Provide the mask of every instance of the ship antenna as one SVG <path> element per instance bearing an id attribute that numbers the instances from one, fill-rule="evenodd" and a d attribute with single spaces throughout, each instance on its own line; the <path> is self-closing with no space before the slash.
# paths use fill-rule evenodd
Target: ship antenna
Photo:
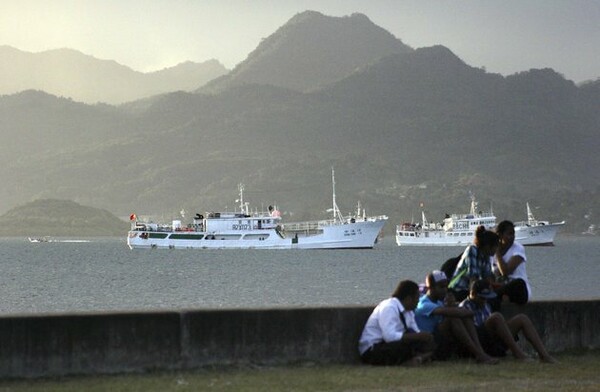
<path id="1" fill-rule="evenodd" d="M 334 169 L 332 166 L 332 191 L 333 189 L 332 195 L 332 199 L 333 219 L 338 219 L 342 223 L 343 219 L 340 212 L 336 202 L 335 185 L 335 178 Z"/>

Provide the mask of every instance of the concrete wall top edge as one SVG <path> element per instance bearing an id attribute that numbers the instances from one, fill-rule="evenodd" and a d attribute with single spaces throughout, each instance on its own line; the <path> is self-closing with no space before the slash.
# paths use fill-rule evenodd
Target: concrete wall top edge
<path id="1" fill-rule="evenodd" d="M 141 316 L 174 315 L 182 316 L 186 314 L 197 313 L 215 313 L 246 312 L 271 312 L 304 311 L 311 312 L 317 310 L 325 311 L 337 309 L 341 310 L 360 309 L 372 309 L 378 304 L 366 305 L 349 305 L 322 306 L 262 307 L 235 308 L 192 308 L 170 309 L 153 309 L 143 310 L 135 309 L 129 310 L 69 312 L 18 313 L 8 313 L 0 314 L 0 319 L 12 318 L 47 318 L 76 317 L 80 316 L 84 317 L 105 316 L 126 316 L 137 315 Z M 593 304 L 600 303 L 600 299 L 586 299 L 584 300 L 563 300 L 533 301 L 523 306 L 531 306 L 551 304 L 557 305 L 566 304 Z M 519 305 L 509 304 L 505 306 L 519 308 Z"/>

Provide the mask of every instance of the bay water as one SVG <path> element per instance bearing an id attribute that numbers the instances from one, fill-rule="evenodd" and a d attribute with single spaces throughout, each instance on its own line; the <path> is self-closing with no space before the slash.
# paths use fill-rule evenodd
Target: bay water
<path id="1" fill-rule="evenodd" d="M 392 237 L 386 237 L 371 250 L 129 250 L 124 238 L 91 238 L 84 242 L 72 242 L 68 239 L 57 239 L 58 242 L 31 243 L 25 238 L 0 238 L 0 314 L 77 313 L 83 312 L 190 309 L 345 306 L 349 305 L 372 305 L 389 296 L 401 278 L 422 282 L 428 271 L 438 268 L 448 258 L 458 255 L 463 247 L 397 247 Z M 527 247 L 527 267 L 533 291 L 533 300 L 557 300 L 600 299 L 600 237 L 575 237 L 558 235 L 554 247 Z"/>

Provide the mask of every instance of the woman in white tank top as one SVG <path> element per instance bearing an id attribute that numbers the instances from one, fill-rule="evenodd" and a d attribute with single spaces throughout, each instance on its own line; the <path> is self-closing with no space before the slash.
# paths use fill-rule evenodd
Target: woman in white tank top
<path id="1" fill-rule="evenodd" d="M 523 245 L 514 241 L 515 237 L 514 224 L 510 221 L 501 221 L 497 226 L 496 231 L 500 238 L 500 244 L 494 258 L 493 269 L 496 274 L 504 284 L 495 290 L 501 302 L 503 296 L 507 296 L 510 301 L 521 305 L 527 303 L 531 295 L 531 288 L 528 279 L 526 268 L 527 259 Z"/>

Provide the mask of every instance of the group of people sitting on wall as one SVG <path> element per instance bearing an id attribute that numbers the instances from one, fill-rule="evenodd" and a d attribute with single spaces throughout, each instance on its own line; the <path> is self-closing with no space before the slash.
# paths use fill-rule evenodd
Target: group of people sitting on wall
<path id="1" fill-rule="evenodd" d="M 426 277 L 424 294 L 416 282 L 402 279 L 389 299 L 384 300 L 377 305 L 368 319 L 359 341 L 359 352 L 363 363 L 375 365 L 395 365 L 402 364 L 416 366 L 431 360 L 446 360 L 451 358 L 470 357 L 482 364 L 495 364 L 510 351 L 517 360 L 529 359 L 518 342 L 520 332 L 532 346 L 542 362 L 551 363 L 557 362 L 547 351 L 531 320 L 524 313 L 507 320 L 499 311 L 503 300 L 525 305 L 532 295 L 526 272 L 526 259 L 524 247 L 515 241 L 514 224 L 509 221 L 502 221 L 493 232 L 482 226 L 477 228 L 474 240 L 453 263 L 449 260 L 451 267 L 429 272 Z"/>

